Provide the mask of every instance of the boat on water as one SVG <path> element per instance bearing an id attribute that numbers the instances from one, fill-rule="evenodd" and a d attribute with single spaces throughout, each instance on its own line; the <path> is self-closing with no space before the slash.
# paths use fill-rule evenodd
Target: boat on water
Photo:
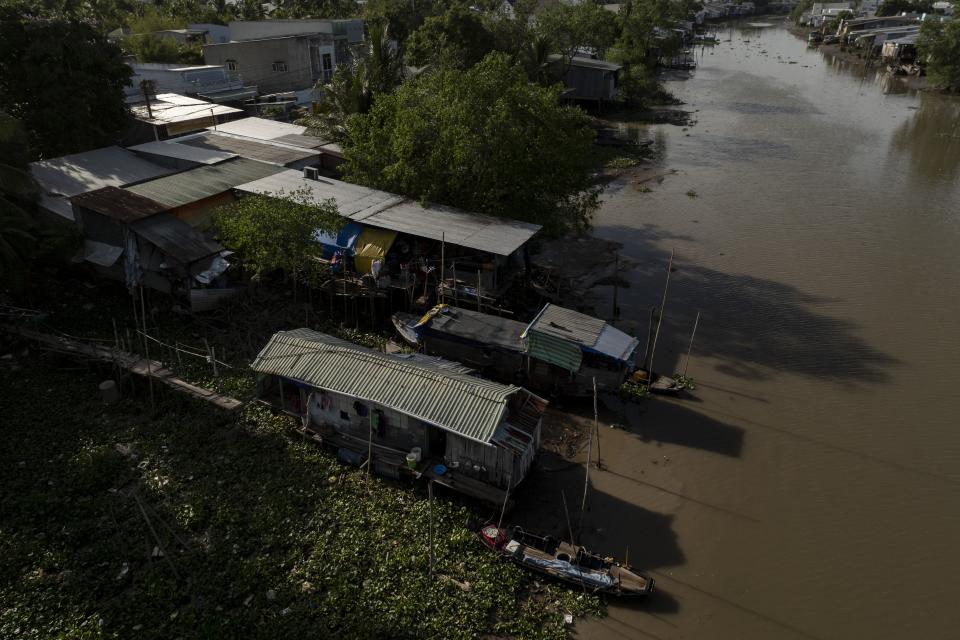
<path id="1" fill-rule="evenodd" d="M 818 31 L 813 31 L 808 34 L 808 44 L 820 44 L 823 40 L 823 34 Z"/>
<path id="2" fill-rule="evenodd" d="M 650 392 L 665 395 L 677 395 L 686 388 L 675 378 L 663 375 L 641 368 L 634 372 L 630 377 L 630 381 L 636 383 L 646 385 Z"/>
<path id="3" fill-rule="evenodd" d="M 594 380 L 598 391 L 617 391 L 622 383 L 635 371 L 640 341 L 600 319 L 548 303 L 529 324 L 449 305 L 438 305 L 421 316 L 397 312 L 391 318 L 399 335 L 409 344 L 429 354 L 457 361 L 495 379 L 558 395 L 583 397 L 593 395 Z"/>
<path id="4" fill-rule="evenodd" d="M 585 547 L 556 539 L 551 536 L 541 536 L 517 527 L 503 529 L 494 524 L 486 524 L 475 531 L 478 538 L 489 549 L 523 567 L 567 583 L 576 585 L 596 593 L 603 593 L 616 596 L 645 596 L 652 592 L 655 580 L 645 573 L 636 571 L 626 563 L 621 563 L 610 557 L 604 557 L 588 551 Z"/>

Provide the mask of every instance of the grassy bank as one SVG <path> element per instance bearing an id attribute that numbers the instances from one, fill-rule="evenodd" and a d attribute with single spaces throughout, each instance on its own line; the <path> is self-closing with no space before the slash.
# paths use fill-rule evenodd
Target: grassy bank
<path id="1" fill-rule="evenodd" d="M 428 505 L 423 488 L 398 485 L 341 465 L 319 447 L 291 436 L 291 422 L 254 404 L 230 415 L 158 388 L 157 412 L 151 415 L 143 382 L 118 405 L 102 406 L 96 384 L 108 374 L 17 346 L 13 359 L 0 360 L 0 416 L 0 637 L 35 638 L 471 638 L 487 635 L 524 638 L 565 638 L 570 630 L 563 615 L 602 611 L 599 599 L 556 585 L 543 583 L 486 552 L 464 527 L 468 515 L 490 516 L 472 504 L 447 496 L 434 501 L 436 576 L 428 572 Z M 104 330 L 104 310 L 123 303 L 100 295 L 93 310 L 70 303 L 46 323 L 99 335 Z M 198 338 L 219 334 L 208 326 L 158 313 L 156 323 L 162 335 Z M 231 361 L 245 358 L 241 329 L 229 334 L 230 317 L 220 318 Z M 240 395 L 249 392 L 249 378 L 241 368 L 218 381 Z"/>

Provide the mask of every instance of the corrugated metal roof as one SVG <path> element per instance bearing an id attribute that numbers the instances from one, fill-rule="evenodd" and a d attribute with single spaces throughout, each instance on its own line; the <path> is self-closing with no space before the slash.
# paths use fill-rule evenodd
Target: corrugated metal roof
<path id="1" fill-rule="evenodd" d="M 264 140 L 270 140 L 289 135 L 301 135 L 305 133 L 306 127 L 258 117 L 249 117 L 231 121 L 217 126 L 217 131 Z"/>
<path id="2" fill-rule="evenodd" d="M 134 152 L 185 160 L 202 164 L 214 164 L 238 157 L 235 153 L 180 144 L 175 140 L 153 141 L 127 148 Z"/>
<path id="3" fill-rule="evenodd" d="M 188 264 L 223 251 L 224 247 L 218 243 L 206 239 L 188 224 L 167 213 L 163 213 L 140 221 L 131 226 L 134 232 L 158 247 L 165 254 L 184 264 Z"/>
<path id="4" fill-rule="evenodd" d="M 639 345 L 639 340 L 608 324 L 605 325 L 597 342 L 591 349 L 601 354 L 623 361 L 630 360 Z"/>
<path id="5" fill-rule="evenodd" d="M 530 331 L 525 340 L 528 356 L 559 366 L 572 372 L 578 371 L 582 363 L 582 348 L 576 344 L 550 334 Z"/>
<path id="6" fill-rule="evenodd" d="M 169 124 L 207 118 L 213 116 L 228 115 L 241 112 L 243 110 L 184 96 L 179 94 L 168 93 L 152 96 L 149 110 L 146 104 L 142 104 L 131 106 L 132 114 L 138 119 L 153 124 Z"/>
<path id="7" fill-rule="evenodd" d="M 236 158 L 218 164 L 199 167 L 125 188 L 129 191 L 150 198 L 167 206 L 173 208 L 192 203 L 230 190 L 238 185 L 270 175 L 282 169 L 278 166 L 244 158 Z"/>
<path id="8" fill-rule="evenodd" d="M 289 170 L 237 187 L 241 191 L 263 194 L 307 190 L 316 204 L 331 198 L 335 200 L 341 215 L 369 226 L 381 228 L 439 241 L 442 237 L 451 244 L 505 256 L 509 255 L 524 244 L 540 229 L 538 225 L 464 211 L 451 207 L 436 205 L 424 205 L 401 196 L 328 178 L 315 180 L 304 178 L 301 172 Z"/>
<path id="9" fill-rule="evenodd" d="M 589 58 L 581 56 L 575 56 L 569 59 L 570 66 L 588 68 L 603 71 L 616 71 L 621 69 L 623 65 L 608 61 Z M 547 58 L 551 62 L 559 62 L 564 60 L 564 56 L 557 54 L 552 54 Z"/>
<path id="10" fill-rule="evenodd" d="M 594 317 L 548 303 L 527 328 L 524 335 L 530 354 L 574 371 L 579 368 L 582 357 L 573 358 L 571 350 L 562 347 L 561 343 L 576 345 L 577 350 L 587 350 L 619 360 L 628 360 L 639 345 L 639 341 L 602 320 Z M 576 368 L 571 367 L 576 359 Z"/>
<path id="11" fill-rule="evenodd" d="M 318 388 L 325 389 L 388 407 L 475 441 L 488 444 L 505 414 L 509 397 L 522 389 L 484 380 L 437 365 L 376 352 L 308 329 L 275 333 L 251 365 L 255 371 L 296 379 Z"/>
<path id="12" fill-rule="evenodd" d="M 71 196 L 109 186 L 117 187 L 169 174 L 174 170 L 150 162 L 121 147 L 113 146 L 71 155 L 29 163 L 31 173 L 45 194 L 52 195 Z"/>
<path id="13" fill-rule="evenodd" d="M 319 157 L 319 152 L 274 142 L 241 137 L 215 132 L 206 132 L 194 136 L 190 136 L 179 139 L 178 144 L 235 153 L 245 158 L 266 162 L 283 166 L 293 162 L 313 157 Z"/>
<path id="14" fill-rule="evenodd" d="M 70 199 L 73 204 L 122 222 L 128 223 L 155 215 L 166 210 L 165 206 L 150 199 L 117 187 L 111 186 L 74 196 Z"/>
<path id="15" fill-rule="evenodd" d="M 445 306 L 443 310 L 426 323 L 426 329 L 451 336 L 492 345 L 519 352 L 523 351 L 523 345 L 520 337 L 526 327 L 523 323 L 510 319 L 452 306 Z M 419 316 L 412 316 L 412 323 L 419 321 Z"/>
<path id="16" fill-rule="evenodd" d="M 548 303 L 529 326 L 527 331 L 551 335 L 571 342 L 575 342 L 586 347 L 591 347 L 596 344 L 605 325 L 605 321 L 568 309 Z"/>

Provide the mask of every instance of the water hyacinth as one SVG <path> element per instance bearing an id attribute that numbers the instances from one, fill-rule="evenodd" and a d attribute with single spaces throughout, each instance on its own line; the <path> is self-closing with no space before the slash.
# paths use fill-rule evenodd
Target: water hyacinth
<path id="1" fill-rule="evenodd" d="M 95 393 L 99 376 L 60 369 L 58 361 L 24 361 L 21 371 L 0 370 L 5 429 L 0 454 L 0 636 L 31 638 L 211 637 L 278 638 L 473 638 L 486 634 L 523 638 L 563 639 L 570 633 L 563 616 L 601 612 L 599 599 L 558 585 L 536 583 L 529 575 L 484 550 L 463 526 L 475 505 L 445 494 L 434 501 L 436 572 L 431 578 L 427 551 L 428 506 L 423 488 L 376 479 L 341 464 L 318 446 L 291 435 L 292 421 L 253 403 L 230 415 L 161 390 L 157 418 L 150 417 L 145 397 L 128 399 L 104 408 Z M 237 381 L 237 388 L 249 388 L 249 381 Z"/>

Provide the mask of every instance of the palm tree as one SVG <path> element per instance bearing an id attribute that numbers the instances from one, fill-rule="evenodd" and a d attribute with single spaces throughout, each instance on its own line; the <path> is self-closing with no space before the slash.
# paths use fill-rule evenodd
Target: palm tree
<path id="1" fill-rule="evenodd" d="M 314 113 L 297 122 L 307 127 L 309 133 L 339 142 L 345 139 L 351 115 L 369 113 L 377 96 L 391 91 L 402 82 L 403 68 L 401 58 L 394 42 L 390 39 L 386 22 L 376 22 L 369 25 L 369 40 L 355 47 L 351 61 L 339 64 L 329 84 L 318 83 L 315 88 L 320 97 Z"/>

